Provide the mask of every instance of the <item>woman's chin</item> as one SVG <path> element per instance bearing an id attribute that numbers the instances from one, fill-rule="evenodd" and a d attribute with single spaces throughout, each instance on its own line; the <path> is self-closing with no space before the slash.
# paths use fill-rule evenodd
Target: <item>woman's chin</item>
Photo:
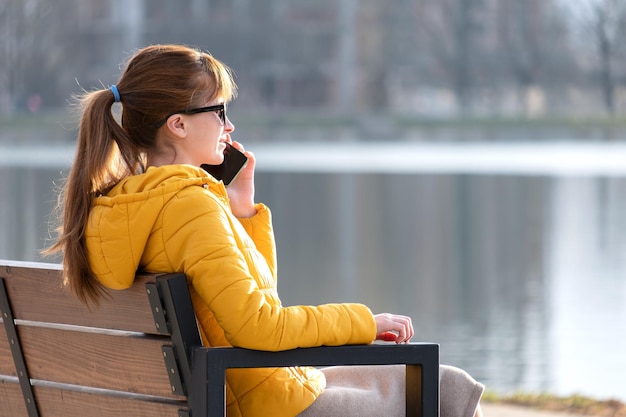
<path id="1" fill-rule="evenodd" d="M 220 154 L 211 159 L 211 161 L 206 163 L 210 165 L 219 165 L 223 163 L 225 158 L 223 154 Z"/>

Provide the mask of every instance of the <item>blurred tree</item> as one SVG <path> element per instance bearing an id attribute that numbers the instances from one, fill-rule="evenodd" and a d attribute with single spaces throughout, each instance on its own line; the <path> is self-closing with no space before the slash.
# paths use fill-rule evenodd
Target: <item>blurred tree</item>
<path id="1" fill-rule="evenodd" d="M 580 44 L 584 49 L 594 51 L 595 56 L 588 61 L 591 65 L 591 72 L 596 74 L 606 112 L 612 116 L 616 111 L 616 102 L 615 95 L 618 79 L 624 77 L 624 70 L 619 75 L 615 73 L 619 68 L 617 64 L 624 64 L 624 49 L 623 45 L 626 40 L 626 2 L 622 0 L 580 0 L 577 7 L 571 7 L 569 10 L 574 22 L 574 32 L 579 35 Z"/>
<path id="2" fill-rule="evenodd" d="M 603 93 L 604 103 L 609 114 L 613 115 L 615 112 L 615 97 L 616 79 L 613 67 L 618 54 L 618 45 L 625 39 L 624 24 L 626 21 L 626 2 L 615 0 L 606 0 L 595 4 L 595 9 L 592 15 L 591 27 L 595 36 L 599 57 L 601 89 Z"/>
<path id="3" fill-rule="evenodd" d="M 350 113 L 354 111 L 356 102 L 356 94 L 357 84 L 356 80 L 357 68 L 357 54 L 356 35 L 355 30 L 356 26 L 357 0 L 343 0 L 338 4 L 339 9 L 337 22 L 338 42 L 337 55 L 336 59 L 337 65 L 337 69 L 335 78 L 337 86 L 336 106 L 344 113 Z"/>
<path id="4" fill-rule="evenodd" d="M 374 110 L 388 107 L 388 99 L 385 80 L 386 71 L 390 63 L 386 61 L 385 44 L 386 30 L 383 11 L 390 6 L 377 0 L 362 0 L 360 6 L 357 29 L 359 71 L 355 74 L 360 81 L 358 98 L 360 110 Z"/>
<path id="5" fill-rule="evenodd" d="M 498 12 L 496 19 L 498 29 L 496 38 L 498 47 L 494 55 L 502 64 L 506 73 L 504 78 L 513 83 L 517 90 L 516 94 L 522 115 L 528 116 L 533 113 L 542 112 L 541 103 L 537 103 L 539 91 L 545 91 L 551 84 L 567 79 L 572 80 L 571 66 L 572 60 L 567 58 L 569 54 L 562 22 L 553 2 L 542 0 L 499 0 L 498 5 Z M 553 69 L 559 76 L 552 76 Z"/>
<path id="6" fill-rule="evenodd" d="M 415 23 L 419 28 L 419 35 L 422 39 L 422 55 L 431 62 L 426 65 L 430 73 L 429 78 L 433 78 L 441 84 L 451 87 L 455 94 L 460 114 L 466 115 L 470 112 L 472 87 L 474 82 L 473 78 L 477 71 L 476 66 L 481 62 L 478 58 L 482 54 L 476 49 L 476 41 L 482 29 L 482 25 L 488 23 L 480 20 L 481 12 L 485 11 L 484 0 L 440 0 L 436 2 L 429 0 L 419 0 L 418 8 L 420 9 L 419 20 Z"/>
<path id="7" fill-rule="evenodd" d="M 472 59 L 473 54 L 472 51 L 477 34 L 481 27 L 478 21 L 478 12 L 483 5 L 481 0 L 456 0 L 443 3 L 447 6 L 446 14 L 451 18 L 452 25 L 453 53 L 447 56 L 453 70 L 453 84 L 462 114 L 466 114 L 470 108 L 472 77 L 472 67 L 475 63 Z"/>
<path id="8" fill-rule="evenodd" d="M 502 48 L 501 53 L 510 69 L 518 88 L 518 97 L 525 116 L 530 114 L 530 106 L 528 94 L 531 88 L 537 85 L 543 62 L 542 46 L 548 44 L 544 41 L 542 0 L 503 0 L 501 4 L 501 12 L 498 22 L 502 29 L 501 43 Z"/>
<path id="9" fill-rule="evenodd" d="M 562 102 L 563 91 L 576 82 L 572 56 L 565 30 L 564 17 L 560 15 L 554 0 L 445 0 L 437 2 L 421 0 L 415 12 L 413 62 L 415 80 L 423 86 L 441 90 L 452 90 L 457 103 L 457 114 L 527 114 L 541 111 L 549 98 L 548 92 L 553 91 Z"/>

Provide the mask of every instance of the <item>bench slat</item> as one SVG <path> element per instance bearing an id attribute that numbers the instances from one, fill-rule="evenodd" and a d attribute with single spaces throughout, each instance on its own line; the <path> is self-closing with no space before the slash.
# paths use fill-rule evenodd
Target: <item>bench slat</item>
<path id="1" fill-rule="evenodd" d="M 186 403 L 171 404 L 154 401 L 148 401 L 122 398 L 103 395 L 95 395 L 81 392 L 55 389 L 50 387 L 41 387 L 35 386 L 35 394 L 37 399 L 41 417 L 93 416 L 102 417 L 118 417 L 122 416 L 143 417 L 178 417 L 178 409 L 187 410 Z M 4 416 L 0 412 L 0 417 Z M 18 417 L 16 416 L 5 416 L 9 417 Z"/>
<path id="2" fill-rule="evenodd" d="M 172 394 L 168 374 L 160 346 L 170 343 L 168 338 L 124 336 L 118 336 L 25 326 L 19 326 L 19 333 L 30 376 L 34 379 L 137 393 L 155 395 L 171 398 L 177 398 Z"/>
<path id="3" fill-rule="evenodd" d="M 63 283 L 60 269 L 46 269 L 29 266 L 25 268 L 19 267 L 6 266 L 0 270 L 0 277 L 5 278 L 8 293 L 15 319 L 56 323 L 133 331 L 156 334 L 156 330 L 148 299 L 146 295 L 144 286 L 145 282 L 154 281 L 154 276 L 139 276 L 135 282 L 139 285 L 134 285 L 129 289 L 121 291 L 110 291 L 113 300 L 102 300 L 100 307 L 94 307 L 91 311 L 79 301 Z"/>
<path id="4" fill-rule="evenodd" d="M 0 324 L 0 375 L 17 376 L 15 369 L 14 363 L 7 338 L 5 329 L 4 324 Z"/>
<path id="5" fill-rule="evenodd" d="M 7 381 L 0 380 L 0 417 L 28 417 L 28 415 L 20 387 L 20 386 L 16 379 L 15 383 Z"/>

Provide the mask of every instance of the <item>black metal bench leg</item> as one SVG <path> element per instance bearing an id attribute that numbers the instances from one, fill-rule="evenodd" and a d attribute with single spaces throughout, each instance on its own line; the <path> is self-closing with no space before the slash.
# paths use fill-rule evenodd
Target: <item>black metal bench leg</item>
<path id="1" fill-rule="evenodd" d="M 435 361 L 427 361 L 422 367 L 422 380 L 423 382 L 422 397 L 423 417 L 439 417 L 439 364 L 438 359 Z"/>
<path id="2" fill-rule="evenodd" d="M 204 365 L 207 377 L 206 383 L 207 393 L 205 393 L 206 397 L 206 403 L 207 417 L 226 417 L 226 384 L 225 377 L 226 368 L 221 360 L 208 360 Z"/>

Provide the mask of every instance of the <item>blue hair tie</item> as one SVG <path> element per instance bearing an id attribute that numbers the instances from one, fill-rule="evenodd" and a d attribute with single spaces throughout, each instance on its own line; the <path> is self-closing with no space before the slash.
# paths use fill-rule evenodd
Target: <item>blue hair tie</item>
<path id="1" fill-rule="evenodd" d="M 109 88 L 112 92 L 114 96 L 114 102 L 116 102 L 116 103 L 121 101 L 120 93 L 119 92 L 116 85 L 111 85 Z"/>

